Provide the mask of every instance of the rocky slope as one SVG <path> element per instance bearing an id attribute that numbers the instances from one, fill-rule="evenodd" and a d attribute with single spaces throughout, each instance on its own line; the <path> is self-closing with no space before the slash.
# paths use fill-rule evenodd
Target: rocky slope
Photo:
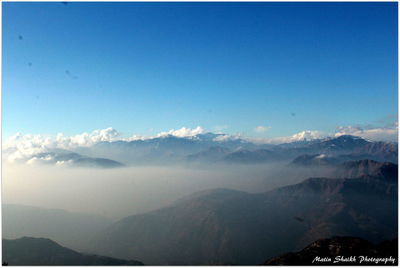
<path id="1" fill-rule="evenodd" d="M 378 244 L 374 244 L 360 238 L 350 237 L 333 237 L 328 239 L 322 239 L 315 241 L 299 252 L 293 252 L 285 254 L 281 256 L 272 258 L 266 261 L 264 265 L 398 265 L 398 239 L 388 240 Z"/>

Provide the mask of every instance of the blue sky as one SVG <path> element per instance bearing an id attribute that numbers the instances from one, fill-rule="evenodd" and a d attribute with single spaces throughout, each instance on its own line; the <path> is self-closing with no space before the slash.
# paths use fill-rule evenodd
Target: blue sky
<path id="1" fill-rule="evenodd" d="M 397 113 L 397 3 L 153 3 L 3 3 L 3 47 L 2 56 L 3 135 L 7 137 L 17 132 L 51 134 L 62 132 L 68 135 L 112 126 L 124 134 L 151 134 L 171 129 L 201 126 L 210 131 L 226 126 L 223 132 L 249 135 L 286 136 L 306 129 L 330 131 L 341 125 L 373 125 Z M 255 126 L 269 126 L 268 132 L 259 134 L 254 131 Z"/>

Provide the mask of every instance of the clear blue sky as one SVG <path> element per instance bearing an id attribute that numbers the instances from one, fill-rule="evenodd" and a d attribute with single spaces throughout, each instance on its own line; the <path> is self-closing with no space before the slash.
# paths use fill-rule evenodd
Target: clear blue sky
<path id="1" fill-rule="evenodd" d="M 373 124 L 383 118 L 397 113 L 397 3 L 67 3 L 3 3 L 3 56 L 2 60 L 3 134 L 6 138 L 16 132 L 51 134 L 62 132 L 68 135 L 112 126 L 125 134 L 139 133 L 148 135 L 173 128 L 202 126 L 208 130 L 227 125 L 226 133 L 241 132 L 248 135 L 256 135 L 253 130 L 258 125 L 272 126 L 265 135 L 273 137 L 289 135 L 305 129 L 331 131 L 338 125 Z"/>

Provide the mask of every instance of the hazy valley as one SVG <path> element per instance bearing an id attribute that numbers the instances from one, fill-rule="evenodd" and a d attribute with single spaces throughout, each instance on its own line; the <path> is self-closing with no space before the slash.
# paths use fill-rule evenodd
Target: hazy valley
<path id="1" fill-rule="evenodd" d="M 14 239 L 26 236 L 48 238 L 66 247 L 89 254 L 95 254 L 127 260 L 137 260 L 151 265 L 179 264 L 202 265 L 213 264 L 260 264 L 271 258 L 292 251 L 300 250 L 315 240 L 337 236 L 355 236 L 375 243 L 397 238 L 397 144 L 368 141 L 359 137 L 347 136 L 277 145 L 259 145 L 238 139 L 228 142 L 212 141 L 209 137 L 198 136 L 187 138 L 167 137 L 141 142 L 104 142 L 88 148 L 76 148 L 78 153 L 94 159 L 105 158 L 118 160 L 120 167 L 69 167 L 56 165 L 58 159 L 35 165 L 9 164 L 5 168 L 3 216 L 3 238 Z M 146 163 L 134 161 L 133 155 L 143 154 L 153 160 Z M 50 152 L 45 157 L 57 155 Z"/>
<path id="2" fill-rule="evenodd" d="M 171 1 L 75 1 L 57 2 L 51 1 L 3 1 L 1 8 L 1 121 L 2 259 L 3 265 L 98 265 L 346 265 L 361 265 L 358 255 L 369 257 L 368 265 L 398 265 L 398 259 L 398 50 L 398 2 L 394 1 L 254 1 Z M 334 263 L 326 260 L 340 256 L 358 261 Z"/>

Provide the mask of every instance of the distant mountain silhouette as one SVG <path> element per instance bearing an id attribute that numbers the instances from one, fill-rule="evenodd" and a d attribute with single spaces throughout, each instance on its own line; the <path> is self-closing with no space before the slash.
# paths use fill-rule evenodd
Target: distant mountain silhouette
<path id="1" fill-rule="evenodd" d="M 267 148 L 249 149 L 239 148 L 230 153 L 226 153 L 224 157 L 219 156 L 226 162 L 246 164 L 263 163 L 281 161 L 288 161 L 293 159 L 294 164 L 299 164 L 308 166 L 311 164 L 329 165 L 352 160 L 357 160 L 370 159 L 378 161 L 387 161 L 397 163 L 397 143 L 368 141 L 359 137 L 348 135 L 345 135 L 333 138 L 320 139 L 308 141 L 301 141 L 273 146 Z"/>
<path id="2" fill-rule="evenodd" d="M 241 150 L 228 154 L 224 157 L 224 161 L 226 162 L 238 164 L 254 164 L 261 163 L 274 162 L 281 161 L 285 159 L 285 157 L 282 153 L 282 152 L 265 149 L 259 149 L 254 151 L 246 150 Z"/>
<path id="3" fill-rule="evenodd" d="M 298 252 L 293 252 L 277 257 L 272 258 L 265 262 L 264 265 L 385 265 L 384 261 L 376 263 L 375 262 L 363 260 L 360 256 L 365 256 L 379 258 L 387 258 L 392 257 L 394 262 L 387 262 L 386 265 L 398 265 L 398 239 L 396 239 L 385 241 L 379 244 L 373 244 L 364 239 L 353 237 L 333 237 L 328 239 L 320 239 L 312 243 L 302 250 Z M 343 262 L 341 258 L 337 259 L 336 258 L 341 256 L 344 258 Z"/>
<path id="4" fill-rule="evenodd" d="M 317 154 L 313 155 L 302 155 L 294 159 L 289 165 L 295 166 L 308 167 L 310 168 L 315 167 L 329 167 L 334 168 L 331 177 L 342 178 L 356 178 L 366 176 L 379 177 L 383 178 L 384 177 L 390 180 L 397 180 L 397 173 L 398 167 L 396 164 L 388 162 L 380 162 L 368 159 L 359 160 L 355 161 L 343 161 L 346 159 L 341 159 L 341 157 L 328 157 L 323 154 Z"/>
<path id="5" fill-rule="evenodd" d="M 179 137 L 171 135 L 142 140 L 126 141 L 102 142 L 98 143 L 91 147 L 85 147 L 77 148 L 76 152 L 87 155 L 115 159 L 118 161 L 130 164 L 146 164 L 150 163 L 157 164 L 165 164 L 174 163 L 189 159 L 194 155 L 208 150 L 213 147 L 221 147 L 230 150 L 246 149 L 251 150 L 273 146 L 269 145 L 260 146 L 248 141 L 241 139 L 217 139 L 225 135 L 210 133 L 206 133 L 190 137 Z M 202 160 L 211 161 L 203 158 Z"/>
<path id="6" fill-rule="evenodd" d="M 307 141 L 299 141 L 287 144 L 283 144 L 266 148 L 251 149 L 237 148 L 233 151 L 225 150 L 216 150 L 217 147 L 212 147 L 204 151 L 189 156 L 192 160 L 215 161 L 215 160 L 234 163 L 245 164 L 249 164 L 284 161 L 294 157 L 293 164 L 306 166 L 319 164 L 320 165 L 329 165 L 351 160 L 371 159 L 397 162 L 397 144 L 381 142 L 374 142 L 368 141 L 359 137 L 348 135 L 344 135 L 339 137 Z"/>
<path id="7" fill-rule="evenodd" d="M 2 238 L 15 239 L 23 236 L 46 237 L 58 241 L 64 245 L 77 250 L 87 250 L 88 246 L 88 240 L 92 239 L 93 235 L 105 229 L 108 225 L 112 223 L 110 219 L 100 216 L 81 213 L 74 213 L 59 209 L 49 209 L 13 204 L 2 204 Z"/>
<path id="8" fill-rule="evenodd" d="M 9 265 L 24 265 L 28 266 L 37 265 L 113 265 L 144 265 L 141 262 L 132 260 L 124 260 L 101 256 L 83 254 L 64 247 L 49 239 L 43 238 L 22 237 L 22 238 L 13 240 L 3 239 L 2 242 L 2 260 Z"/>
<path id="9" fill-rule="evenodd" d="M 335 157 L 339 156 L 345 160 L 353 160 L 370 159 L 378 161 L 385 161 L 397 163 L 397 143 L 381 142 L 368 141 L 359 137 L 347 135 L 332 138 L 320 139 L 308 141 L 299 141 L 279 145 L 265 144 L 256 144 L 244 139 L 236 138 L 227 138 L 222 134 L 206 133 L 190 137 L 177 137 L 172 135 L 150 139 L 129 141 L 101 142 L 91 147 L 83 147 L 75 149 L 77 153 L 87 155 L 91 157 L 98 157 L 109 158 L 129 164 L 164 164 L 180 162 L 188 160 L 192 162 L 196 161 L 208 163 L 213 162 L 220 162 L 240 164 L 259 164 L 280 161 L 290 161 L 299 156 L 306 154 L 323 154 L 329 157 Z"/>
<path id="10" fill-rule="evenodd" d="M 266 148 L 260 148 L 255 150 L 248 149 L 236 150 L 236 152 L 226 155 L 225 160 L 240 163 L 259 163 L 288 160 L 305 155 L 310 155 L 315 159 L 312 161 L 319 161 L 320 164 L 329 164 L 352 160 L 372 159 L 378 161 L 387 161 L 397 163 L 397 157 L 398 147 L 397 143 L 385 142 L 378 142 L 368 141 L 359 137 L 348 135 L 344 135 L 338 137 L 322 139 L 318 139 L 309 141 L 297 141 L 292 143 L 282 144 Z"/>
<path id="11" fill-rule="evenodd" d="M 376 242 L 397 237 L 397 181 L 379 175 L 378 177 L 368 176 L 348 179 L 310 178 L 298 184 L 283 187 L 261 194 L 252 194 L 226 189 L 218 189 L 199 192 L 177 201 L 170 206 L 151 212 L 128 217 L 112 225 L 99 235 L 93 243 L 99 253 L 120 258 L 137 258 L 149 264 L 185 264 L 189 265 L 204 264 L 260 264 L 267 258 L 302 248 L 316 239 L 334 236 L 356 236 Z M 389 174 L 382 171 L 375 174 Z"/>
<path id="12" fill-rule="evenodd" d="M 71 152 L 59 152 L 60 150 L 57 152 L 49 152 L 37 154 L 32 156 L 32 158 L 41 159 L 46 160 L 42 163 L 57 164 L 67 164 L 71 166 L 82 167 L 87 167 L 108 168 L 113 168 L 125 166 L 121 163 L 110 159 L 104 158 L 95 158 L 91 157 L 83 156 L 77 153 Z"/>
<path id="13" fill-rule="evenodd" d="M 302 155 L 324 155 L 326 160 L 333 160 L 344 161 L 369 159 L 377 161 L 397 163 L 398 144 L 394 142 L 379 142 L 369 141 L 359 137 L 348 135 L 330 138 L 309 140 L 301 140 L 290 143 L 276 145 L 272 144 L 258 144 L 245 139 L 222 134 L 206 133 L 188 137 L 178 137 L 173 135 L 128 141 L 121 140 L 117 141 L 102 141 L 90 146 L 84 146 L 75 148 L 71 151 L 56 149 L 34 155 L 20 161 L 25 162 L 36 162 L 54 164 L 89 167 L 111 168 L 126 165 L 134 165 L 190 163 L 196 162 L 205 163 L 262 164 L 276 162 L 289 162 Z M 9 148 L 3 151 L 4 155 L 15 153 L 16 148 Z"/>
<path id="14" fill-rule="evenodd" d="M 203 151 L 197 153 L 191 154 L 187 156 L 187 160 L 191 161 L 212 162 L 220 161 L 228 154 L 232 151 L 226 148 L 217 146 L 213 146 Z"/>
<path id="15" fill-rule="evenodd" d="M 336 138 L 326 140 L 319 143 L 312 144 L 306 148 L 311 151 L 318 153 L 322 153 L 328 155 L 334 156 L 343 155 L 347 155 L 352 158 L 348 160 L 356 160 L 356 157 L 361 156 L 366 157 L 373 160 L 380 161 L 386 161 L 393 162 L 397 163 L 397 157 L 398 147 L 397 143 L 385 142 L 378 142 L 368 141 L 359 137 L 355 136 L 348 135 L 344 135 Z"/>
<path id="16" fill-rule="evenodd" d="M 371 142 L 364 139 L 360 137 L 349 135 L 343 135 L 338 137 L 322 141 L 318 143 L 313 144 L 309 147 L 316 148 L 323 150 L 330 150 L 334 151 L 341 150 L 349 150 L 353 151 L 357 149 L 363 148 L 369 144 Z"/>
<path id="17" fill-rule="evenodd" d="M 390 162 L 397 163 L 398 144 L 391 142 L 380 142 L 368 141 L 359 137 L 348 135 L 345 135 L 334 138 L 330 138 L 306 143 L 302 146 L 299 146 L 286 148 L 286 152 L 294 158 L 303 155 L 313 155 L 317 154 L 326 156 L 326 160 L 331 160 L 339 162 L 354 160 L 371 159 L 377 161 Z"/>

